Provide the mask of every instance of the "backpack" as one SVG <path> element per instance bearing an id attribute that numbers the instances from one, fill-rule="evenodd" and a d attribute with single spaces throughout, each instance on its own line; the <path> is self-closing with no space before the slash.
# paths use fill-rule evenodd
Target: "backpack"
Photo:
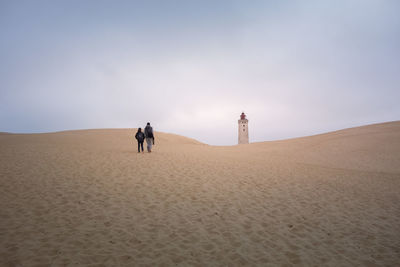
<path id="1" fill-rule="evenodd" d="M 153 131 L 151 127 L 149 127 L 147 131 L 147 137 L 150 138 L 154 138 Z"/>
<path id="2" fill-rule="evenodd" d="M 141 132 L 137 132 L 139 133 L 136 133 L 135 137 L 139 142 L 143 142 L 144 140 L 144 134 Z"/>

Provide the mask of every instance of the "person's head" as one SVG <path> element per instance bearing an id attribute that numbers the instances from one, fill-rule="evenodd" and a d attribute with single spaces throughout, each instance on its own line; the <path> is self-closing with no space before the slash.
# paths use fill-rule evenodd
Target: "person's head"
<path id="1" fill-rule="evenodd" d="M 138 132 L 141 132 L 141 128 L 138 128 Z"/>
<path id="2" fill-rule="evenodd" d="M 150 122 L 147 122 L 147 126 L 150 126 Z"/>

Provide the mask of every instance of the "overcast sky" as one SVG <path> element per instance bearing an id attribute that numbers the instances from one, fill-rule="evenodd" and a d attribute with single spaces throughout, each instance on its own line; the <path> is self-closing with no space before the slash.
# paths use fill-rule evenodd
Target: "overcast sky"
<path id="1" fill-rule="evenodd" d="M 370 0 L 234 1 L 183 1 L 108 1 L 68 0 L 30 1 L 0 0 L 0 132 L 44 132 L 74 129 L 143 127 L 147 121 L 151 122 L 155 130 L 179 134 L 213 145 L 231 145 L 237 143 L 237 121 L 242 110 L 248 115 L 250 142 L 281 139 L 314 134 L 361 125 L 400 119 L 400 0 Z"/>

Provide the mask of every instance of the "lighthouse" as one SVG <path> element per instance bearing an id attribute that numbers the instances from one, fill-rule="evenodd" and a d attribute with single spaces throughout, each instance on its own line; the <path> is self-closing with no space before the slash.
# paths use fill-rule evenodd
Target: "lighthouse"
<path id="1" fill-rule="evenodd" d="M 248 119 L 247 121 L 246 116 L 243 111 L 241 115 L 240 114 L 240 118 L 238 121 L 238 144 L 247 144 L 249 143 L 248 124 Z"/>

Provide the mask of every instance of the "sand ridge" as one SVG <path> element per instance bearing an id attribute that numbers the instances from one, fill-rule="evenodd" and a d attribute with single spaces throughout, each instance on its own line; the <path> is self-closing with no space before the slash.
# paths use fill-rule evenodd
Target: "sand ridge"
<path id="1" fill-rule="evenodd" d="M 400 257 L 400 121 L 355 128 L 314 136 L 287 140 L 226 147 L 209 146 L 185 137 L 156 132 L 156 143 L 153 153 L 138 154 L 133 129 L 105 129 L 26 135 L 0 134 L 0 173 L 1 181 L 0 204 L 0 266 L 7 266 L 189 266 L 396 266 Z"/>

